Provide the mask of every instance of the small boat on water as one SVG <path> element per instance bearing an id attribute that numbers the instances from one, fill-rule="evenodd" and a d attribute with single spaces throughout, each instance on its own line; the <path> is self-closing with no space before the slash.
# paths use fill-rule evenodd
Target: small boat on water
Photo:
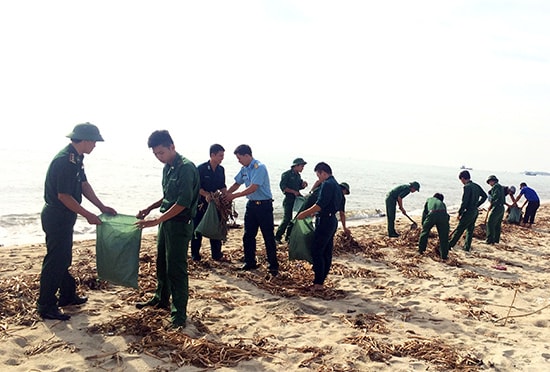
<path id="1" fill-rule="evenodd" d="M 472 168 L 471 167 L 467 167 L 464 165 L 463 164 L 460 168 L 460 169 L 465 170 L 472 170 Z"/>

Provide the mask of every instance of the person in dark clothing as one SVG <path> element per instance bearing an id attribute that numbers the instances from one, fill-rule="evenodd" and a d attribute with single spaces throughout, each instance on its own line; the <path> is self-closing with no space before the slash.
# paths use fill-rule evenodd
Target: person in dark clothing
<path id="1" fill-rule="evenodd" d="M 58 153 L 51 162 L 46 175 L 44 196 L 45 204 L 41 213 L 42 228 L 46 235 L 47 254 L 44 258 L 40 279 L 40 290 L 37 306 L 38 312 L 43 319 L 68 320 L 70 316 L 60 311 L 59 307 L 82 304 L 87 301 L 87 297 L 81 297 L 76 294 L 76 285 L 75 280 L 68 270 L 72 262 L 73 228 L 78 214 L 84 217 L 89 224 L 100 225 L 101 221 L 98 216 L 84 208 L 81 204 L 83 195 L 103 213 L 117 215 L 113 208 L 105 206 L 96 195 L 91 185 L 88 181 L 83 166 L 84 154 L 90 154 L 95 147 L 97 141 L 104 141 L 97 127 L 89 122 L 76 125 L 71 133 L 66 136 L 71 139 L 71 143 Z M 59 289 L 59 299 L 55 296 Z"/>
<path id="2" fill-rule="evenodd" d="M 312 251 L 314 278 L 313 284 L 310 289 L 314 290 L 323 289 L 325 280 L 328 275 L 332 263 L 333 241 L 338 225 L 338 221 L 335 214 L 340 211 L 343 206 L 343 200 L 344 196 L 341 187 L 333 176 L 331 167 L 326 162 L 320 162 L 315 166 L 314 170 L 321 184 L 317 200 L 314 205 L 298 214 L 295 218 L 300 219 L 315 215 L 316 216 L 314 237 L 312 245 Z"/>
<path id="3" fill-rule="evenodd" d="M 534 222 L 535 216 L 537 211 L 540 206 L 540 200 L 537 194 L 534 189 L 528 187 L 526 183 L 522 182 L 520 185 L 520 192 L 516 201 L 517 203 L 524 195 L 526 200 L 520 208 L 521 210 L 527 204 L 523 219 L 523 224 L 526 225 L 528 224 L 530 228 Z"/>
<path id="4" fill-rule="evenodd" d="M 470 251 L 471 247 L 471 243 L 475 226 L 475 223 L 479 213 L 478 208 L 487 200 L 487 195 L 483 189 L 477 184 L 471 181 L 471 177 L 468 170 L 465 170 L 459 173 L 459 180 L 464 184 L 463 191 L 462 201 L 458 211 L 458 216 L 459 222 L 449 243 L 449 248 L 452 249 L 456 244 L 464 232 L 466 231 L 465 243 L 463 247 L 464 251 Z"/>
<path id="5" fill-rule="evenodd" d="M 197 227 L 205 215 L 208 205 L 212 200 L 212 193 L 221 192 L 223 196 L 226 192 L 225 172 L 221 162 L 223 161 L 225 149 L 220 144 L 215 144 L 210 147 L 210 160 L 201 164 L 197 167 L 200 178 L 200 188 L 199 192 L 200 196 L 197 213 L 194 219 L 194 227 Z M 202 240 L 202 236 L 199 232 L 195 230 L 191 244 L 191 252 L 193 261 L 201 261 L 200 251 Z M 222 240 L 210 239 L 211 254 L 213 260 L 227 262 L 228 260 L 223 254 L 221 250 L 222 244 Z"/>
<path id="6" fill-rule="evenodd" d="M 505 207 L 504 209 L 505 196 L 503 187 L 498 183 L 499 181 L 497 177 L 492 175 L 487 179 L 487 183 L 492 186 L 489 192 L 490 200 L 490 205 L 488 209 L 488 217 L 486 227 L 486 244 L 492 244 L 499 243 L 501 232 L 501 226 L 504 215 Z"/>
<path id="7" fill-rule="evenodd" d="M 449 216 L 444 201 L 444 196 L 439 193 L 435 193 L 432 197 L 428 198 L 424 206 L 422 217 L 422 229 L 419 240 L 419 253 L 421 254 L 425 252 L 427 246 L 429 234 L 432 227 L 435 225 L 437 229 L 439 240 L 439 254 L 442 260 L 446 260 L 448 257 L 448 237 L 450 228 L 449 223 Z"/>
<path id="8" fill-rule="evenodd" d="M 301 196 L 301 190 L 307 187 L 307 182 L 302 180 L 300 173 L 303 171 L 304 167 L 307 163 L 303 158 L 296 158 L 293 163 L 290 169 L 282 173 L 279 185 L 281 190 L 284 194 L 283 205 L 283 218 L 281 221 L 275 234 L 275 240 L 279 245 L 282 241 L 283 236 L 286 232 L 292 218 L 293 207 L 297 196 Z"/>

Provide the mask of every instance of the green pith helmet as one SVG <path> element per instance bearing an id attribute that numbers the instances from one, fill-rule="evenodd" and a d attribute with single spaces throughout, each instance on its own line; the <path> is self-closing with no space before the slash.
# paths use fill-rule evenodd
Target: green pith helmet
<path id="1" fill-rule="evenodd" d="M 487 180 L 486 182 L 489 183 L 491 181 L 495 181 L 497 183 L 499 182 L 498 178 L 494 175 L 490 175 Z"/>
<path id="2" fill-rule="evenodd" d="M 295 160 L 294 158 L 293 164 L 291 166 L 293 167 L 299 165 L 305 165 L 308 163 L 302 158 L 296 158 Z"/>
<path id="3" fill-rule="evenodd" d="M 66 136 L 71 139 L 77 140 L 92 141 L 104 141 L 104 140 L 100 133 L 98 128 L 94 125 L 88 122 L 84 123 L 78 124 L 74 127 L 73 131 Z"/>
<path id="4" fill-rule="evenodd" d="M 417 191 L 421 190 L 420 189 L 420 184 L 416 181 L 414 181 L 410 183 L 409 186 L 413 188 Z"/>
<path id="5" fill-rule="evenodd" d="M 347 191 L 347 194 L 350 194 L 350 187 L 348 183 L 344 182 L 343 182 L 339 184 L 339 186 Z"/>

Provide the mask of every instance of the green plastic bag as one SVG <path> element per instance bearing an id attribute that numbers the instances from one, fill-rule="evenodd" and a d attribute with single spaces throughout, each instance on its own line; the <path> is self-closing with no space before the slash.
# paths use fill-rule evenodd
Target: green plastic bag
<path id="1" fill-rule="evenodd" d="M 311 248 L 314 237 L 314 227 L 312 218 L 308 217 L 300 220 L 294 220 L 289 242 L 289 260 L 304 260 L 310 263 L 313 263 Z"/>
<path id="2" fill-rule="evenodd" d="M 507 218 L 507 222 L 510 223 L 515 224 L 519 224 L 522 216 L 522 213 L 520 208 L 516 206 L 513 206 L 509 208 L 509 213 Z"/>
<path id="3" fill-rule="evenodd" d="M 204 237 L 216 240 L 225 240 L 227 236 L 227 228 L 224 227 L 219 216 L 215 202 L 211 201 L 208 205 L 207 209 L 203 217 L 197 226 L 194 231 L 199 233 Z"/>
<path id="4" fill-rule="evenodd" d="M 294 201 L 293 208 L 293 212 L 296 214 L 300 212 L 303 205 L 305 201 L 305 197 L 303 196 L 297 196 Z"/>
<path id="5" fill-rule="evenodd" d="M 139 255 L 141 239 L 141 229 L 133 224 L 138 220 L 133 216 L 119 214 L 115 216 L 102 213 L 99 217 L 103 224 L 97 225 L 96 254 L 96 262 L 98 278 L 115 284 L 129 287 L 138 288 Z"/>

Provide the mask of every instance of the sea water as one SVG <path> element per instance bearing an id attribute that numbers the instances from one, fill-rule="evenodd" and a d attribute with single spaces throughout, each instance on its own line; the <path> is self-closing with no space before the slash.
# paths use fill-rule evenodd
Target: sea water
<path id="1" fill-rule="evenodd" d="M 444 194 L 446 203 L 450 212 L 456 211 L 461 201 L 463 186 L 458 179 L 459 165 L 446 167 L 416 164 L 403 164 L 375 161 L 354 157 L 332 156 L 306 156 L 302 154 L 283 155 L 279 154 L 264 154 L 253 149 L 255 157 L 267 166 L 274 200 L 274 215 L 276 223 L 282 218 L 282 205 L 283 195 L 279 188 L 280 174 L 289 168 L 294 157 L 305 156 L 307 163 L 301 177 L 310 184 L 302 193 L 307 194 L 316 179 L 313 169 L 317 162 L 324 161 L 330 165 L 338 182 L 350 183 L 351 194 L 346 197 L 346 218 L 350 226 L 383 219 L 385 211 L 385 195 L 395 186 L 415 181 L 421 184 L 420 192 L 410 194 L 404 200 L 404 206 L 408 214 L 419 223 L 425 199 L 437 192 Z M 0 185 L 0 245 L 5 246 L 44 242 L 44 234 L 41 228 L 40 214 L 43 204 L 44 179 L 49 164 L 58 149 L 5 149 L 0 149 L 2 181 Z M 156 159 L 149 149 L 127 149 L 119 151 L 108 151 L 99 145 L 91 154 L 85 156 L 84 164 L 88 180 L 104 204 L 113 207 L 120 213 L 133 215 L 162 197 L 161 178 L 163 164 Z M 550 200 L 550 176 L 527 176 L 522 173 L 472 169 L 472 179 L 488 191 L 490 187 L 485 181 L 490 174 L 496 174 L 502 185 L 514 185 L 519 189 L 519 182 L 525 182 L 536 190 L 542 200 Z M 226 151 L 226 156 L 222 164 L 225 168 L 227 187 L 231 186 L 235 175 L 241 167 L 231 149 Z M 95 237 L 95 226 L 87 223 L 80 215 L 75 226 L 74 239 L 79 240 Z M 188 158 L 197 165 L 209 159 L 204 153 L 188 153 L 181 151 L 182 155 Z M 234 203 L 238 214 L 237 222 L 241 223 L 244 215 L 246 198 L 237 198 Z M 93 213 L 101 213 L 85 199 L 82 204 Z M 153 227 L 148 232 L 155 232 Z"/>

